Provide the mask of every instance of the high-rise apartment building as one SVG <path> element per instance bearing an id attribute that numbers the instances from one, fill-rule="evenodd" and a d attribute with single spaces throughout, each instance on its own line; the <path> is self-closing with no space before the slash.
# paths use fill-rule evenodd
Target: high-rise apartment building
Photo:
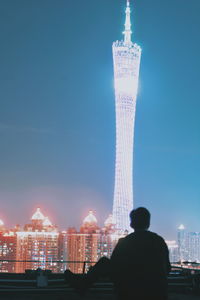
<path id="1" fill-rule="evenodd" d="M 2 220 L 0 220 L 0 266 L 0 272 L 10 273 L 14 273 L 15 271 L 15 264 L 12 262 L 9 261 L 12 260 L 12 261 L 16 259 L 16 235 L 14 231 L 9 231 L 5 229 L 4 224 Z"/>
<path id="2" fill-rule="evenodd" d="M 68 263 L 67 264 L 67 268 L 73 272 L 78 273 L 82 273 L 83 271 L 83 262 L 85 258 L 84 252 L 85 244 L 85 239 L 83 235 L 78 232 L 75 228 L 69 228 L 67 231 L 67 259 Z"/>
<path id="3" fill-rule="evenodd" d="M 178 256 L 180 261 L 200 262 L 200 232 L 189 232 L 185 229 L 184 225 L 180 225 L 178 229 Z"/>
<path id="4" fill-rule="evenodd" d="M 188 260 L 192 262 L 200 262 L 200 232 L 189 232 L 188 235 Z"/>
<path id="5" fill-rule="evenodd" d="M 119 237 L 118 232 L 116 232 L 115 224 L 114 224 L 113 220 L 113 216 L 110 214 L 108 218 L 106 220 L 104 224 L 104 226 L 101 230 L 100 242 L 101 256 L 111 257 L 112 252 L 118 241 Z"/>
<path id="6" fill-rule="evenodd" d="M 129 0 L 127 0 L 125 25 L 124 36 L 124 40 L 114 42 L 112 47 L 113 51 L 114 73 L 115 102 L 116 116 L 116 152 L 115 175 L 114 200 L 113 207 L 113 217 L 116 224 L 116 229 L 122 233 L 129 229 L 129 214 L 133 207 L 133 150 L 134 132 L 135 114 L 137 93 L 141 53 L 141 49 L 137 44 L 132 42 L 131 35 L 132 35 L 131 26 L 131 21 L 130 17 L 131 13 L 130 4 Z"/>
<path id="7" fill-rule="evenodd" d="M 60 233 L 59 231 L 58 246 L 58 254 L 59 262 L 60 260 L 58 267 L 59 265 L 59 272 L 64 272 L 67 268 L 67 262 L 66 264 L 67 258 L 67 231 L 61 231 Z"/>
<path id="8" fill-rule="evenodd" d="M 67 250 L 68 258 L 67 260 L 71 262 L 68 264 L 68 268 L 72 271 L 76 273 L 82 273 L 85 261 L 90 262 L 85 265 L 86 269 L 87 269 L 91 266 L 97 261 L 100 256 L 98 252 L 100 240 L 100 230 L 97 224 L 97 220 L 92 211 L 90 211 L 88 216 L 84 220 L 79 232 L 77 232 L 75 228 L 69 228 L 67 236 Z"/>
<path id="9" fill-rule="evenodd" d="M 187 261 L 188 259 L 188 243 L 187 234 L 185 228 L 183 224 L 181 224 L 178 228 L 178 253 L 179 261 Z"/>
<path id="10" fill-rule="evenodd" d="M 58 258 L 58 232 L 56 227 L 52 225 L 48 218 L 43 215 L 38 207 L 31 219 L 31 224 L 26 224 L 23 231 L 17 231 L 16 234 L 17 238 L 16 257 L 17 261 L 16 266 L 16 272 L 23 272 L 27 269 L 36 269 L 39 267 L 43 269 L 49 269 L 57 273 L 59 267 L 57 262 Z"/>
<path id="11" fill-rule="evenodd" d="M 96 217 L 91 210 L 88 215 L 83 221 L 80 231 L 78 231 L 74 228 L 69 228 L 67 232 L 67 260 L 71 262 L 68 263 L 68 268 L 72 271 L 76 273 L 82 273 L 84 267 L 87 271 L 90 266 L 94 265 L 98 261 L 100 257 L 105 256 L 110 257 L 110 256 L 117 241 L 118 236 L 114 235 L 115 231 L 111 216 L 107 219 L 103 228 L 102 229 L 98 227 Z M 85 266 L 83 265 L 85 261 Z"/>
<path id="12" fill-rule="evenodd" d="M 98 226 L 96 217 L 92 211 L 85 217 L 79 231 L 74 228 L 70 228 L 66 231 L 62 231 L 58 232 L 57 227 L 51 223 L 47 216 L 46 218 L 38 207 L 36 211 L 32 216 L 30 223 L 25 225 L 23 229 L 17 224 L 13 230 L 7 230 L 4 226 L 3 222 L 0 219 L 0 261 L 0 272 L 10 272 L 22 273 L 26 270 L 34 270 L 39 268 L 52 270 L 54 272 L 64 272 L 68 268 L 76 273 L 82 273 L 84 268 L 87 271 L 94 263 L 98 261 L 100 257 L 105 256 L 110 257 L 119 237 L 116 233 L 115 226 L 113 222 L 112 214 L 107 218 L 102 229 Z"/>
<path id="13" fill-rule="evenodd" d="M 169 258 L 171 263 L 175 263 L 179 261 L 179 257 L 178 246 L 177 242 L 174 240 L 171 241 L 167 240 L 165 241 L 168 247 L 169 251 Z"/>

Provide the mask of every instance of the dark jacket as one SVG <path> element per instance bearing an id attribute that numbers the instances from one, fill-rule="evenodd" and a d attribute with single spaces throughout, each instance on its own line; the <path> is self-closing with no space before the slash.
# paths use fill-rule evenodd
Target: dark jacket
<path id="1" fill-rule="evenodd" d="M 163 238 L 152 232 L 144 230 L 138 230 L 119 240 L 119 241 L 115 248 L 111 257 L 111 275 L 118 295 L 123 299 L 151 299 L 152 296 L 154 299 L 167 299 L 167 275 L 170 270 L 169 254 L 167 246 Z"/>

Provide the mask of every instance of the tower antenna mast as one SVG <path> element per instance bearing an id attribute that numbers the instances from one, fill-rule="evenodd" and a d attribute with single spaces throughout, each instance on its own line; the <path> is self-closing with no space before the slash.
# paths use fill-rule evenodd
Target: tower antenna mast
<path id="1" fill-rule="evenodd" d="M 126 15 L 125 22 L 125 29 L 123 33 L 124 35 L 124 40 L 125 44 L 131 44 L 131 37 L 132 33 L 131 28 L 131 13 L 130 4 L 130 0 L 127 0 L 126 11 L 125 10 Z"/>

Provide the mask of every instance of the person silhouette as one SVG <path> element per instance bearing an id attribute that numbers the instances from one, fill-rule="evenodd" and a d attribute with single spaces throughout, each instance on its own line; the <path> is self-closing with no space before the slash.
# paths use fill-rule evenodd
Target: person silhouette
<path id="1" fill-rule="evenodd" d="M 150 213 L 144 206 L 131 211 L 130 216 L 131 223 L 130 226 L 135 230 L 124 238 L 120 239 L 113 252 L 110 261 L 111 276 L 119 299 L 138 299 L 147 300 L 145 299 L 163 300 L 167 300 L 167 276 L 171 269 L 169 258 L 169 253 L 168 248 L 163 238 L 156 234 L 148 230 L 150 225 Z"/>
<path id="2" fill-rule="evenodd" d="M 167 284 L 167 276 L 171 269 L 171 266 L 169 260 L 169 253 L 167 245 L 162 237 L 148 230 L 150 225 L 150 213 L 145 207 L 139 207 L 139 208 L 132 210 L 130 214 L 130 225 L 135 231 L 120 239 L 114 249 L 110 259 L 103 257 L 90 269 L 86 275 L 81 275 L 73 274 L 68 269 L 65 273 L 66 280 L 80 290 L 83 290 L 88 287 L 100 277 L 107 276 L 113 281 L 117 299 L 122 300 L 164 300 L 168 299 Z"/>

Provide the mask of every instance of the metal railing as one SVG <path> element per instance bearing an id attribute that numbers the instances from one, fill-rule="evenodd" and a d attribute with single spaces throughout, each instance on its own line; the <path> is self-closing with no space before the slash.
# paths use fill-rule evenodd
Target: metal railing
<path id="1" fill-rule="evenodd" d="M 19 274 L 19 273 L 10 274 L 0 273 L 0 290 L 11 290 L 20 289 L 33 290 L 39 288 L 47 288 L 53 291 L 57 289 L 70 290 L 70 286 L 66 285 L 63 274 L 64 270 L 60 271 L 62 269 L 58 267 L 64 264 L 66 266 L 70 264 L 82 264 L 82 273 L 86 273 L 85 272 L 88 266 L 95 264 L 95 261 L 72 261 L 62 260 L 48 261 L 48 260 L 44 262 L 48 265 L 55 263 L 59 272 L 54 272 L 50 269 L 46 270 L 36 269 L 30 269 L 25 272 Z M 200 293 L 200 264 L 193 264 L 196 266 L 191 265 L 191 263 L 187 264 L 173 263 L 172 266 L 172 271 L 169 276 L 168 280 L 169 286 L 169 291 L 176 291 L 196 293 Z M 113 288 L 113 284 L 107 278 L 103 279 L 92 287 L 97 291 L 102 292 L 106 290 L 107 292 L 112 293 Z M 42 262 L 38 260 L 0 260 L 0 266 L 4 263 L 5 264 L 28 263 L 36 263 L 40 264 Z"/>
<path id="2" fill-rule="evenodd" d="M 25 269 L 29 269 L 36 270 L 37 268 L 46 269 L 46 268 L 52 271 L 53 272 L 57 271 L 55 272 L 59 273 L 64 271 L 72 265 L 78 264 L 82 265 L 82 271 L 78 273 L 84 273 L 92 266 L 97 262 L 95 261 L 78 261 L 58 260 L 10 260 L 0 259 L 0 273 L 4 272 L 7 273 L 19 273 L 17 272 L 16 272 L 16 268 L 20 269 L 20 263 L 24 265 L 24 270 L 25 272 Z M 13 272 L 12 271 L 8 272 L 13 268 Z M 21 267 L 22 270 L 23 268 L 23 267 Z"/>
<path id="3" fill-rule="evenodd" d="M 82 265 L 81 270 L 82 271 L 78 273 L 85 273 L 92 266 L 97 262 L 95 261 L 87 261 L 89 260 L 81 261 L 57 260 L 40 260 L 42 259 L 36 260 L 10 260 L 0 259 L 0 273 L 4 272 L 9 273 L 9 271 L 7 270 L 13 269 L 13 273 L 18 273 L 14 271 L 17 265 L 24 264 L 25 269 L 27 265 L 28 266 L 27 270 L 28 269 L 36 270 L 37 268 L 46 269 L 52 270 L 52 272 L 62 272 L 69 268 L 69 270 L 72 265 L 78 265 L 76 264 Z M 185 270 L 196 272 L 200 271 L 200 263 L 192 262 L 173 262 L 175 263 L 171 263 L 172 267 L 172 269 L 176 269 Z"/>

